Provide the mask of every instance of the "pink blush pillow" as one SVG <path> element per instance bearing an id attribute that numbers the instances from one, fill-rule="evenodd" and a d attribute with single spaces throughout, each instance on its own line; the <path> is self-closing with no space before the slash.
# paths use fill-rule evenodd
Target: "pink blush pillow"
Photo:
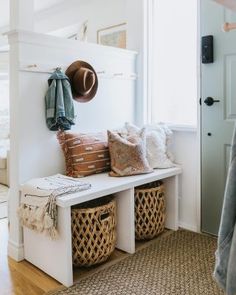
<path id="1" fill-rule="evenodd" d="M 154 170 L 150 167 L 146 158 L 146 154 L 145 131 L 143 128 L 142 130 L 134 135 L 122 137 L 119 133 L 111 132 L 113 131 L 108 131 L 108 143 L 111 161 L 111 169 L 112 171 L 108 174 L 111 176 L 124 176 L 141 174 L 148 173 L 152 172 Z"/>

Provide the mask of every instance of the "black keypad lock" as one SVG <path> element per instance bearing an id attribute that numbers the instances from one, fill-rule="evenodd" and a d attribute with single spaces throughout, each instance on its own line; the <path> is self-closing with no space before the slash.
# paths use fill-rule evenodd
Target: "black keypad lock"
<path id="1" fill-rule="evenodd" d="M 204 36 L 203 35 L 201 44 L 202 62 L 204 64 L 212 63 L 214 62 L 213 49 L 213 36 L 211 35 L 207 35 L 209 36 Z"/>

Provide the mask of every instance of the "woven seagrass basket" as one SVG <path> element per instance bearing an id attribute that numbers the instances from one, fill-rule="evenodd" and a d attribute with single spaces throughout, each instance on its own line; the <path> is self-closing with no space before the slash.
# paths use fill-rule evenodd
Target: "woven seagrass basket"
<path id="1" fill-rule="evenodd" d="M 135 188 L 135 238 L 138 240 L 146 240 L 154 238 L 164 230 L 166 214 L 165 216 L 165 208 L 164 187 L 161 181 L 157 181 Z"/>
<path id="2" fill-rule="evenodd" d="M 107 260 L 115 248 L 116 238 L 116 201 L 111 197 L 106 197 L 82 204 L 72 209 L 72 221 L 71 219 L 72 227 L 72 246 L 73 266 L 89 266 L 101 263 Z"/>

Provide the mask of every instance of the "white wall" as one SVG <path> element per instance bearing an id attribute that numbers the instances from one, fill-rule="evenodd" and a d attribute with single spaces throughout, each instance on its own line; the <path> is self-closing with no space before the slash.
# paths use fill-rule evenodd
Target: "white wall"
<path id="1" fill-rule="evenodd" d="M 81 0 L 71 1 L 65 1 L 67 5 L 64 3 L 59 4 L 56 9 L 52 8 L 38 13 L 35 20 L 35 31 L 44 33 L 51 32 L 55 35 L 59 35 L 63 34 L 63 31 L 68 34 L 68 30 L 61 30 L 63 28 L 70 27 L 67 29 L 76 30 L 84 21 L 88 20 L 88 42 L 97 43 L 97 30 L 107 27 L 119 24 L 126 22 L 126 0 Z"/>
<path id="2" fill-rule="evenodd" d="M 19 184 L 33 177 L 37 177 L 63 171 L 62 160 L 58 145 L 55 141 L 55 132 L 48 131 L 45 121 L 45 111 L 44 98 L 48 85 L 47 81 L 50 76 L 50 74 L 44 72 L 60 65 L 64 71 L 74 61 L 80 59 L 89 62 L 97 72 L 105 71 L 107 76 L 98 76 L 98 91 L 94 99 L 87 103 L 80 103 L 74 102 L 76 115 L 76 125 L 73 129 L 83 132 L 94 132 L 115 128 L 122 125 L 126 121 L 134 122 L 135 90 L 135 80 L 108 76 L 118 73 L 123 73 L 131 76 L 135 71 L 135 62 L 136 54 L 125 50 L 83 43 L 71 40 L 63 40 L 60 38 L 44 35 L 31 33 L 20 33 L 16 36 L 20 38 L 19 47 L 17 58 L 21 69 L 31 64 L 36 64 L 41 68 L 42 72 L 30 72 L 19 70 L 18 74 L 20 82 L 18 92 L 15 99 L 11 93 L 11 106 L 14 108 L 11 114 L 12 120 L 11 130 L 12 144 L 14 146 L 15 136 L 17 132 L 16 140 L 20 154 L 19 158 L 20 164 Z M 42 165 L 41 164 L 42 158 L 52 159 L 52 164 L 47 161 Z M 10 91 L 15 91 L 13 85 Z M 21 166 L 21 162 L 26 164 Z M 12 85 L 14 84 L 11 76 Z M 14 49 L 14 42 L 12 46 Z"/>
<path id="3" fill-rule="evenodd" d="M 199 196 L 198 191 L 199 177 L 198 179 L 199 164 L 198 137 L 196 131 L 174 131 L 173 140 L 173 146 L 172 146 L 175 157 L 175 162 L 181 164 L 183 171 L 182 175 L 180 177 L 179 209 L 179 225 L 184 228 L 194 231 L 199 231 Z"/>
<path id="4" fill-rule="evenodd" d="M 126 121 L 134 122 L 135 96 L 135 80 L 128 77 L 135 72 L 136 53 L 130 51 L 71 40 L 66 40 L 52 36 L 27 32 L 13 32 L 9 35 L 10 43 L 10 101 L 11 107 L 10 111 L 11 121 L 10 130 L 11 142 L 10 165 L 10 212 L 11 228 L 9 242 L 9 254 L 17 260 L 23 259 L 18 250 L 22 248 L 22 239 L 19 222 L 16 216 L 16 210 L 19 205 L 19 188 L 22 183 L 34 177 L 41 177 L 58 173 L 65 173 L 65 168 L 62 151 L 56 138 L 56 132 L 48 131 L 45 120 L 45 107 L 44 98 L 48 85 L 47 81 L 50 76 L 49 71 L 56 67 L 61 66 L 64 71 L 74 61 L 81 59 L 91 64 L 97 72 L 106 71 L 105 77 L 99 76 L 97 96 L 88 103 L 75 103 L 75 110 L 77 114 L 76 125 L 73 129 L 79 132 L 93 132 L 116 128 Z M 27 71 L 27 66 L 35 64 L 39 67 L 39 72 L 33 72 Z M 112 77 L 117 73 L 125 73 L 122 77 Z"/>

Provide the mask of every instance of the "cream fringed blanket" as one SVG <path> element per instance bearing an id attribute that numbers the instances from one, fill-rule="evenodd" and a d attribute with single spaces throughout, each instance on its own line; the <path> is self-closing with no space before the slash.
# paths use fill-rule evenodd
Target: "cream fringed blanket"
<path id="1" fill-rule="evenodd" d="M 21 197 L 21 202 L 20 206 L 18 210 L 18 215 L 20 219 L 21 224 L 26 227 L 39 232 L 43 232 L 49 234 L 52 239 L 55 239 L 57 236 L 57 211 L 56 200 L 59 196 L 71 193 L 82 191 L 91 188 L 91 185 L 74 178 L 65 176 L 60 174 L 57 174 L 52 176 L 41 178 L 33 179 L 23 185 Z"/>

